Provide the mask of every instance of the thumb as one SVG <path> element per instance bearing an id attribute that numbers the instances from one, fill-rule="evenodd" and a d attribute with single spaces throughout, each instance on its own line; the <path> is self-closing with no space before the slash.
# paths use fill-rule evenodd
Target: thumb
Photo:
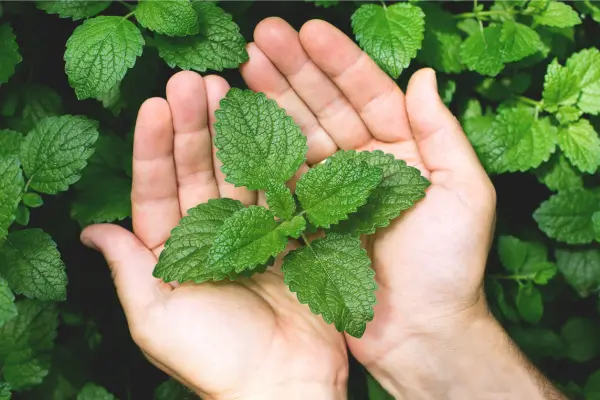
<path id="1" fill-rule="evenodd" d="M 444 179 L 446 183 L 449 173 L 451 180 L 488 179 L 471 145 L 457 120 L 444 104 L 438 93 L 435 72 L 429 68 L 425 68 L 416 72 L 411 78 L 407 87 L 406 100 L 406 106 L 412 131 L 425 165 L 432 173 L 432 182 L 435 178 L 436 172 L 446 171 Z"/>
<path id="2" fill-rule="evenodd" d="M 157 260 L 151 251 L 145 247 L 133 233 L 117 225 L 105 224 L 99 224 L 86 227 L 81 234 L 81 240 L 83 244 L 102 253 L 107 262 L 112 274 L 119 298 L 128 318 L 134 317 L 140 311 L 144 310 L 148 305 L 157 300 L 158 295 L 163 291 L 169 292 L 170 286 L 153 277 L 152 272 Z"/>

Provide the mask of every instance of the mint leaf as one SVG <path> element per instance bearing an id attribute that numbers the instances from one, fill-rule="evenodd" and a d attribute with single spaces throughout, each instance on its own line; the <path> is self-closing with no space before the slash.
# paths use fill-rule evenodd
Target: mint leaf
<path id="1" fill-rule="evenodd" d="M 188 215 L 182 218 L 178 226 L 174 228 L 169 239 L 165 242 L 165 247 L 160 255 L 158 263 L 152 275 L 166 282 L 177 281 L 182 283 L 188 281 L 201 282 L 211 279 L 212 273 L 207 269 L 208 257 L 208 252 L 215 236 L 225 221 L 235 213 L 243 208 L 242 203 L 236 200 L 224 198 L 220 199 L 212 199 L 189 210 Z"/>
<path id="2" fill-rule="evenodd" d="M 586 400 L 598 400 L 600 393 L 600 370 L 598 370 L 592 374 L 587 378 L 584 389 L 585 396 Z"/>
<path id="3" fill-rule="evenodd" d="M 68 189 L 69 185 L 79 180 L 81 170 L 87 165 L 87 159 L 93 154 L 93 146 L 98 136 L 97 122 L 78 116 L 65 115 L 60 117 L 49 117 L 41 121 L 24 139 L 21 148 L 21 157 L 24 171 L 30 182 L 30 187 L 39 192 L 50 194 L 54 194 Z"/>
<path id="4" fill-rule="evenodd" d="M 22 61 L 22 58 L 19 52 L 19 47 L 16 41 L 16 39 L 11 26 L 7 23 L 0 25 L 0 84 L 7 82 L 12 75 L 14 74 L 16 65 Z"/>
<path id="5" fill-rule="evenodd" d="M 140 24 L 152 31 L 170 36 L 184 36 L 197 34 L 199 31 L 198 19 L 191 2 L 188 0 L 170 0 L 166 2 L 153 0 L 141 0 L 135 10 L 135 16 Z"/>
<path id="6" fill-rule="evenodd" d="M 554 155 L 549 162 L 542 165 L 536 173 L 540 182 L 544 183 L 550 190 L 557 191 L 567 190 L 575 188 L 579 188 L 583 187 L 583 180 L 580 173 L 572 166 L 563 154 Z"/>
<path id="7" fill-rule="evenodd" d="M 600 210 L 600 200 L 594 192 L 581 189 L 573 189 L 573 190 L 561 192 L 550 197 L 547 201 L 543 202 L 533 215 L 534 220 L 538 223 L 538 227 L 551 238 L 570 244 L 582 244 L 591 243 L 595 238 L 592 220 L 592 216 L 595 212 Z"/>
<path id="8" fill-rule="evenodd" d="M 77 400 L 116 400 L 116 397 L 115 397 L 103 387 L 97 385 L 93 383 L 86 383 L 79 393 L 77 395 Z"/>
<path id="9" fill-rule="evenodd" d="M 563 127 L 559 130 L 558 139 L 559 146 L 573 165 L 583 172 L 594 173 L 600 165 L 600 138 L 589 121 L 584 118 L 578 121 Z"/>
<path id="10" fill-rule="evenodd" d="M 335 224 L 348 218 L 348 214 L 356 212 L 359 207 L 364 205 L 372 191 L 381 182 L 383 174 L 381 167 L 371 165 L 357 157 L 352 157 L 345 156 L 331 157 L 324 163 L 317 165 L 306 173 L 298 180 L 295 193 L 310 222 L 315 226 L 329 228 L 330 224 Z M 382 221 L 370 221 L 375 224 Z"/>
<path id="11" fill-rule="evenodd" d="M 37 8 L 44 11 L 49 14 L 57 14 L 62 18 L 72 18 L 73 20 L 77 20 L 94 16 L 103 11 L 110 5 L 111 1 L 87 0 L 57 0 L 55 1 L 45 0 L 36 2 Z"/>
<path id="12" fill-rule="evenodd" d="M 231 16 L 218 7 L 214 3 L 195 0 L 192 4 L 198 19 L 199 31 L 197 35 L 180 38 L 171 38 L 163 36 L 156 36 L 155 41 L 160 55 L 170 67 L 178 67 L 185 70 L 194 70 L 203 72 L 209 69 L 219 71 L 228 68 L 236 68 L 241 64 L 249 60 L 245 47 L 246 43 L 244 37 L 240 34 L 238 26 L 232 21 Z"/>
<path id="13" fill-rule="evenodd" d="M 8 93 L 15 98 L 16 106 L 16 110 L 17 115 L 7 121 L 10 128 L 20 132 L 29 132 L 44 118 L 50 116 L 57 116 L 63 113 L 63 106 L 61 96 L 54 90 L 50 87 L 33 83 L 26 83 L 19 86 L 17 90 Z"/>
<path id="14" fill-rule="evenodd" d="M 25 193 L 23 196 L 22 200 L 24 205 L 28 207 L 34 208 L 38 208 L 44 204 L 42 197 L 36 193 Z"/>
<path id="15" fill-rule="evenodd" d="M 516 326 L 510 328 L 508 332 L 510 336 L 528 356 L 559 358 L 562 358 L 565 346 L 561 337 L 553 331 L 548 329 L 532 327 L 524 328 Z"/>
<path id="16" fill-rule="evenodd" d="M 65 71 L 68 76 L 70 85 L 74 88 L 77 96 L 80 100 L 97 96 L 111 90 L 115 84 L 121 81 L 129 68 L 133 67 L 137 59 L 142 53 L 144 40 L 138 28 L 131 22 L 122 17 L 110 16 L 99 16 L 85 21 L 81 26 L 77 27 L 67 42 L 64 58 L 66 62 Z"/>
<path id="17" fill-rule="evenodd" d="M 71 217 L 77 221 L 83 227 L 97 223 L 119 221 L 131 216 L 131 180 L 125 177 L 109 174 L 99 176 L 94 185 L 86 185 L 86 189 L 78 193 L 77 197 L 71 204 Z"/>
<path id="18" fill-rule="evenodd" d="M 66 294 L 67 277 L 65 271 L 65 266 L 62 260 L 54 242 L 48 234 L 37 228 L 17 231 L 9 234 L 0 253 L 0 272 L 15 293 L 42 300 L 65 300 Z"/>
<path id="19" fill-rule="evenodd" d="M 579 96 L 580 90 L 577 79 L 568 68 L 561 66 L 555 58 L 548 67 L 544 80 L 543 100 L 544 107 L 547 111 L 556 112 L 559 106 L 567 106 L 576 104 Z"/>
<path id="20" fill-rule="evenodd" d="M 563 275 L 566 281 L 578 292 L 581 297 L 586 297 L 593 293 L 600 291 L 600 251 L 597 249 L 582 250 L 574 249 L 557 249 L 556 252 L 557 265 L 558 269 Z"/>
<path id="21" fill-rule="evenodd" d="M 154 394 L 154 400 L 191 400 L 193 394 L 187 387 L 183 385 L 173 378 L 170 378 L 163 382 L 155 389 Z"/>
<path id="22" fill-rule="evenodd" d="M 361 234 L 373 234 L 377 228 L 388 226 L 392 220 L 399 216 L 401 212 L 410 208 L 419 200 L 425 197 L 425 191 L 430 185 L 429 181 L 421 175 L 418 169 L 407 166 L 404 161 L 395 159 L 393 155 L 378 150 L 370 152 L 339 151 L 332 157 L 346 163 L 344 160 L 356 160 L 364 162 L 370 166 L 382 168 L 382 179 L 369 195 L 366 204 L 358 208 L 357 212 L 349 215 L 347 220 L 343 220 L 336 226 L 332 227 L 333 231 L 346 233 Z"/>
<path id="23" fill-rule="evenodd" d="M 268 189 L 265 194 L 267 203 L 271 211 L 279 218 L 287 220 L 291 219 L 296 209 L 296 204 L 291 192 L 287 186 L 283 183 L 280 183 L 273 186 Z"/>
<path id="24" fill-rule="evenodd" d="M 598 101 L 598 96 L 600 92 L 600 51 L 595 48 L 591 48 L 582 50 L 572 55 L 566 62 L 566 67 L 568 68 L 579 83 L 578 85 L 581 90 L 581 94 L 578 100 L 577 106 L 584 112 L 595 115 L 600 112 L 600 101 Z"/>
<path id="25" fill-rule="evenodd" d="M 54 341 L 58 324 L 58 314 L 56 303 L 25 299 L 17 302 L 17 316 L 0 327 L 0 362 L 3 366 L 3 376 L 5 380 L 14 389 L 19 390 L 40 383 L 47 374 L 50 366 L 50 356 L 49 352 L 54 346 Z"/>
<path id="26" fill-rule="evenodd" d="M 15 298 L 14 295 L 10 289 L 6 280 L 0 277 L 0 327 L 10 320 L 17 316 L 17 310 L 16 306 L 14 302 Z"/>
<path id="27" fill-rule="evenodd" d="M 558 108 L 555 116 L 561 125 L 564 125 L 568 123 L 577 121 L 581 116 L 584 113 L 577 108 L 573 106 L 566 106 Z"/>
<path id="28" fill-rule="evenodd" d="M 547 249 L 542 244 L 522 241 L 514 236 L 500 236 L 498 243 L 498 250 L 501 262 L 508 271 L 514 274 L 518 274 L 523 270 L 533 265 L 547 261 Z"/>
<path id="29" fill-rule="evenodd" d="M 10 385 L 4 382 L 0 382 L 0 400 L 11 400 L 11 396 L 12 397 Z"/>
<path id="30" fill-rule="evenodd" d="M 550 122 L 548 118 L 535 118 L 534 110 L 523 106 L 516 106 L 511 108 L 504 108 L 499 112 L 491 126 L 490 131 L 475 140 L 474 145 L 481 160 L 487 171 L 499 173 L 506 172 L 526 171 L 537 167 L 548 159 L 555 150 L 557 140 L 556 135 L 557 129 Z"/>
<path id="31" fill-rule="evenodd" d="M 255 93 L 249 90 L 234 89 L 230 90 L 220 104 L 220 108 L 214 113 L 217 120 L 215 124 L 216 135 L 214 142 L 218 150 L 216 154 L 223 164 L 222 170 L 227 176 L 225 180 L 238 186 L 245 186 L 252 190 L 266 189 L 289 180 L 304 161 L 307 149 L 306 138 L 290 116 L 272 100 L 267 98 L 263 93 Z"/>
<path id="32" fill-rule="evenodd" d="M 460 30 L 457 28 L 456 21 L 452 16 L 436 4 L 429 3 L 425 3 L 420 6 L 425 13 L 425 24 L 424 37 L 421 50 L 417 56 L 419 60 L 438 71 L 449 73 L 459 73 L 464 69 L 460 59 L 460 48 L 462 41 Z"/>
<path id="33" fill-rule="evenodd" d="M 28 208 L 23 204 L 19 204 L 16 211 L 15 216 L 15 222 L 20 225 L 22 226 L 26 226 L 29 224 L 30 218 L 30 212 Z"/>
<path id="34" fill-rule="evenodd" d="M 573 317 L 566 322 L 561 329 L 561 335 L 566 344 L 567 350 L 566 355 L 572 360 L 578 362 L 585 362 L 590 360 L 600 354 L 600 343 L 598 340 L 599 325 L 595 320 L 579 317 Z"/>
<path id="35" fill-rule="evenodd" d="M 293 251 L 284 257 L 284 262 L 282 268 L 284 275 L 284 280 L 292 292 L 297 293 L 298 300 L 304 304 L 308 304 L 313 313 L 321 315 L 327 324 L 334 323 L 337 330 L 341 332 L 346 331 L 349 335 L 361 338 L 366 328 L 366 323 L 373 319 L 373 306 L 376 301 L 374 293 L 377 287 L 374 277 L 374 271 L 370 268 L 371 262 L 365 250 L 361 248 L 360 240 L 355 237 L 333 233 L 328 233 L 326 238 L 315 240 L 305 247 Z"/>
<path id="36" fill-rule="evenodd" d="M 564 27 L 570 27 L 576 25 L 581 24 L 581 20 L 576 11 L 566 4 L 558 1 L 553 1 L 548 4 L 548 7 L 539 14 L 534 16 L 534 20 L 537 24 L 561 28 Z"/>
<path id="37" fill-rule="evenodd" d="M 20 200 L 19 198 L 24 186 L 24 181 L 18 157 L 12 156 L 7 157 L 0 157 L 0 240 L 4 238 L 8 233 L 8 229 L 15 219 L 16 210 Z"/>
<path id="38" fill-rule="evenodd" d="M 384 7 L 372 4 L 363 4 L 354 13 L 351 18 L 352 28 L 360 47 L 387 73 L 397 79 L 403 69 L 407 68 L 421 46 L 424 35 L 425 15 L 419 7 L 405 3 L 397 3 L 392 5 Z"/>
<path id="39" fill-rule="evenodd" d="M 369 400 L 394 400 L 394 397 L 387 392 L 371 374 L 367 372 L 367 385 Z"/>
<path id="40" fill-rule="evenodd" d="M 267 262 L 271 257 L 275 257 L 284 250 L 288 242 L 288 237 L 298 238 L 306 228 L 306 221 L 300 216 L 294 217 L 291 221 L 277 222 L 273 213 L 265 208 L 257 206 L 251 206 L 238 211 L 225 221 L 214 237 L 211 248 L 208 252 L 208 273 L 212 273 L 212 280 L 218 280 L 223 279 L 231 273 L 240 273 L 246 270 L 250 270 Z"/>
<path id="41" fill-rule="evenodd" d="M 538 289 L 531 285 L 527 286 L 520 286 L 516 298 L 516 305 L 520 315 L 528 322 L 536 325 L 542 318 L 544 309 L 542 296 Z"/>
<path id="42" fill-rule="evenodd" d="M 18 156 L 21 143 L 23 139 L 23 135 L 18 132 L 10 130 L 0 130 L 0 157 L 11 156 Z"/>

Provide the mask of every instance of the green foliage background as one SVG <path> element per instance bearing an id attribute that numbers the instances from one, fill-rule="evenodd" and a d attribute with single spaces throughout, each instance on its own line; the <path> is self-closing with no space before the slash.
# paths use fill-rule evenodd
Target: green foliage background
<path id="1" fill-rule="evenodd" d="M 461 121 L 498 192 L 497 240 L 490 254 L 485 286 L 492 311 L 534 363 L 573 399 L 600 399 L 600 177 L 598 170 L 600 163 L 600 55 L 598 48 L 600 5 L 588 0 L 569 3 L 538 1 L 369 3 L 353 1 L 277 2 L 225 2 L 195 5 L 198 21 L 182 6 L 180 24 L 168 25 L 164 14 L 130 14 L 138 3 L 64 0 L 57 1 L 0 3 L 0 260 L 0 381 L 12 383 L 15 399 L 183 399 L 193 396 L 148 364 L 133 343 L 102 257 L 84 248 L 77 240 L 81 227 L 94 222 L 113 221 L 130 226 L 131 135 L 137 109 L 145 98 L 164 95 L 165 83 L 177 68 L 218 71 L 235 87 L 245 87 L 235 67 L 244 60 L 243 41 L 223 10 L 232 16 L 246 42 L 251 40 L 254 26 L 265 17 L 279 15 L 297 28 L 311 18 L 324 18 L 350 35 L 404 88 L 412 72 L 423 65 L 436 68 L 441 96 Z M 134 50 L 113 65 L 99 65 L 109 78 L 92 81 L 98 66 L 84 74 L 76 61 L 90 36 L 69 39 L 77 29 L 97 23 L 96 16 L 129 16 L 127 39 Z M 43 145 L 47 159 L 41 160 L 30 151 L 49 132 L 58 134 L 65 143 L 79 143 L 71 152 L 58 145 L 55 153 L 69 168 L 54 185 L 40 178 L 52 163 L 52 151 Z M 352 360 L 349 396 L 355 399 L 386 399 L 387 394 Z M 231 45 L 220 55 L 205 49 L 201 39 L 176 36 L 204 35 L 215 20 L 229 27 L 215 34 Z M 11 398 L 9 386 L 0 382 L 0 399 Z M 194 59 L 176 56 L 190 47 L 196 50 Z M 33 283 L 34 271 L 46 278 L 47 285 Z M 387 57 L 381 46 L 392 48 L 396 57 Z M 18 325 L 25 326 L 25 335 L 15 335 Z"/>

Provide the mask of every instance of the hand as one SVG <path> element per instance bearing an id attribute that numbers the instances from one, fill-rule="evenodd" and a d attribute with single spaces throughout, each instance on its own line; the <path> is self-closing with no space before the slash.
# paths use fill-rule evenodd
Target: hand
<path id="1" fill-rule="evenodd" d="M 344 337 L 319 317 L 311 314 L 307 306 L 300 304 L 284 283 L 277 265 L 263 274 L 234 282 L 170 285 L 153 278 L 152 272 L 165 241 L 188 209 L 211 198 L 227 197 L 237 199 L 248 205 L 265 199 L 255 193 L 226 183 L 212 144 L 214 113 L 229 87 L 225 80 L 216 76 L 201 77 L 193 72 L 180 72 L 170 79 L 166 88 L 167 99 L 155 98 L 146 101 L 140 109 L 135 131 L 133 163 L 132 214 L 135 235 L 115 225 L 96 225 L 83 230 L 82 242 L 102 252 L 110 266 L 121 303 L 125 311 L 133 338 L 150 361 L 207 399 L 306 399 L 345 399 L 348 367 Z"/>

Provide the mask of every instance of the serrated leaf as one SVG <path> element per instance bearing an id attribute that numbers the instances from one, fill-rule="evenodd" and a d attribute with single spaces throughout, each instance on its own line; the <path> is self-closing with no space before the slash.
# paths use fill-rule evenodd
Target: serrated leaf
<path id="1" fill-rule="evenodd" d="M 501 39 L 502 45 L 502 59 L 505 63 L 518 61 L 539 51 L 543 45 L 539 34 L 528 26 L 518 23 L 513 20 L 508 20 L 503 22 Z"/>
<path id="2" fill-rule="evenodd" d="M 330 224 L 335 224 L 342 220 L 346 220 L 349 215 L 365 204 L 373 189 L 378 186 L 382 179 L 383 173 L 382 168 L 378 166 L 373 166 L 358 158 L 339 156 L 329 158 L 325 163 L 317 165 L 306 173 L 298 180 L 295 193 L 310 222 L 315 226 L 329 228 Z"/>
<path id="3" fill-rule="evenodd" d="M 600 291 L 600 251 L 597 249 L 580 250 L 576 249 L 557 249 L 556 252 L 557 265 L 558 269 L 563 275 L 566 281 L 578 292 L 581 297 L 586 297 L 593 293 Z"/>
<path id="4" fill-rule="evenodd" d="M 600 51 L 595 48 L 588 48 L 574 54 L 567 60 L 566 65 L 578 82 L 578 86 L 582 90 L 577 105 L 583 112 L 595 115 L 600 112 L 600 101 L 597 99 L 600 92 Z"/>
<path id="5" fill-rule="evenodd" d="M 421 50 L 416 57 L 422 62 L 438 71 L 449 73 L 458 73 L 462 71 L 463 67 L 460 57 L 460 48 L 462 41 L 460 31 L 457 27 L 455 19 L 438 5 L 429 3 L 425 3 L 420 6 L 425 13 L 425 24 L 424 37 Z"/>
<path id="6" fill-rule="evenodd" d="M 71 204 L 71 217 L 84 227 L 92 224 L 119 221 L 131 216 L 131 180 L 128 178 L 107 173 L 99 176 L 94 185 L 86 185 L 86 189 L 78 193 L 76 198 Z"/>
<path id="7" fill-rule="evenodd" d="M 393 219 L 399 216 L 401 212 L 410 208 L 419 200 L 425 197 L 425 191 L 430 185 L 429 181 L 423 177 L 418 169 L 409 166 L 402 160 L 395 159 L 393 155 L 377 150 L 372 152 L 338 151 L 333 157 L 342 160 L 356 160 L 364 162 L 371 166 L 378 167 L 382 169 L 382 177 L 379 183 L 370 193 L 366 203 L 355 212 L 349 215 L 347 220 L 343 220 L 331 229 L 337 232 L 356 234 L 373 234 L 377 228 L 388 226 Z"/>
<path id="8" fill-rule="evenodd" d="M 556 135 L 557 129 L 550 122 L 548 118 L 535 118 L 534 110 L 523 106 L 518 106 L 510 108 L 504 108 L 497 115 L 488 132 L 474 140 L 470 137 L 487 172 L 501 173 L 506 172 L 526 171 L 537 167 L 549 159 L 556 147 Z"/>
<path id="9" fill-rule="evenodd" d="M 37 8 L 44 11 L 49 14 L 57 14 L 62 18 L 71 18 L 75 20 L 92 17 L 105 10 L 110 5 L 111 1 L 89 0 L 57 0 L 53 1 L 47 0 L 42 1 L 37 1 L 36 4 Z"/>
<path id="10" fill-rule="evenodd" d="M 592 216 L 595 212 L 600 210 L 600 200 L 594 192 L 583 189 L 573 189 L 573 190 L 561 192 L 550 197 L 547 201 L 543 202 L 540 206 L 533 214 L 533 218 L 537 223 L 539 228 L 550 237 L 564 243 L 573 244 L 584 244 L 591 243 L 595 238 L 592 220 Z"/>
<path id="11" fill-rule="evenodd" d="M 47 86 L 28 82 L 9 92 L 9 95 L 14 97 L 16 115 L 8 119 L 7 124 L 11 129 L 21 132 L 28 132 L 34 128 L 43 118 L 50 116 L 57 116 L 63 113 L 63 106 L 61 96 L 54 90 Z"/>
<path id="12" fill-rule="evenodd" d="M 593 227 L 596 237 L 596 241 L 600 242 L 600 211 L 596 211 L 592 216 L 592 221 Z"/>
<path id="13" fill-rule="evenodd" d="M 19 154 L 20 146 L 23 139 L 23 135 L 18 132 L 10 130 L 0 130 L 0 157 L 13 156 L 18 156 Z"/>
<path id="14" fill-rule="evenodd" d="M 216 132 L 214 143 L 218 150 L 216 154 L 223 164 L 222 170 L 226 175 L 226 181 L 239 186 L 245 186 L 252 190 L 264 189 L 288 181 L 304 161 L 307 149 L 306 138 L 290 116 L 272 100 L 267 98 L 263 93 L 255 93 L 249 90 L 234 89 L 230 90 L 220 104 L 220 108 L 214 113 L 217 121 L 214 125 Z"/>
<path id="15" fill-rule="evenodd" d="M 220 280 L 226 278 L 231 273 L 240 273 L 245 270 L 249 270 L 266 263 L 270 258 L 278 255 L 285 249 L 289 237 L 298 238 L 307 226 L 304 218 L 297 216 L 291 220 L 279 223 L 275 220 L 272 212 L 262 207 L 256 206 L 251 206 L 237 211 L 230 217 L 226 219 L 215 235 L 207 256 L 208 260 L 207 272 L 212 274 L 212 280 Z"/>
<path id="16" fill-rule="evenodd" d="M 539 243 L 522 241 L 514 236 L 500 236 L 498 243 L 498 250 L 501 262 L 506 269 L 513 274 L 520 274 L 522 270 L 532 265 L 547 261 L 547 251 L 546 247 Z"/>
<path id="17" fill-rule="evenodd" d="M 11 389 L 10 385 L 4 382 L 0 382 L 0 400 L 11 400 L 12 395 L 11 393 Z"/>
<path id="18" fill-rule="evenodd" d="M 48 117 L 41 121 L 25 138 L 21 146 L 21 159 L 25 173 L 30 181 L 30 187 L 41 193 L 54 194 L 68 189 L 69 185 L 80 179 L 80 173 L 87 163 L 87 159 L 93 154 L 93 146 L 98 136 L 97 122 L 89 120 L 85 117 L 66 115 L 59 117 Z"/>
<path id="19" fill-rule="evenodd" d="M 517 292 L 516 303 L 519 314 L 527 321 L 533 324 L 537 324 L 542 318 L 544 309 L 542 296 L 538 289 L 533 286 L 521 286 Z"/>
<path id="20" fill-rule="evenodd" d="M 265 193 L 266 200 L 270 210 L 279 218 L 287 220 L 291 219 L 296 209 L 296 204 L 291 192 L 287 186 L 283 183 L 280 183 L 269 188 Z"/>
<path id="21" fill-rule="evenodd" d="M 577 121 L 581 116 L 583 112 L 577 108 L 573 106 L 562 106 L 564 107 L 559 107 L 555 115 L 560 124 L 563 125 L 573 122 Z"/>
<path id="22" fill-rule="evenodd" d="M 486 282 L 486 293 L 490 292 L 489 293 L 491 298 L 495 299 L 497 305 L 503 317 L 512 322 L 518 322 L 520 319 L 519 315 L 512 303 L 507 300 L 505 293 L 504 288 L 501 283 L 494 279 L 491 279 Z"/>
<path id="23" fill-rule="evenodd" d="M 0 277 L 0 327 L 13 318 L 17 316 L 17 310 L 16 306 L 14 302 L 15 298 L 14 295 L 10 289 L 6 280 Z"/>
<path id="24" fill-rule="evenodd" d="M 559 106 L 567 106 L 576 104 L 579 96 L 580 91 L 576 77 L 571 72 L 568 68 L 561 66 L 555 58 L 548 67 L 544 80 L 543 100 L 544 108 L 551 112 L 556 112 Z"/>
<path id="25" fill-rule="evenodd" d="M 580 317 L 573 317 L 566 322 L 561 329 L 561 335 L 567 347 L 567 356 L 572 360 L 578 362 L 585 362 L 590 360 L 600 354 L 600 342 L 598 341 L 599 327 L 598 322 L 594 320 Z"/>
<path id="26" fill-rule="evenodd" d="M 365 330 L 367 322 L 373 319 L 373 306 L 376 301 L 374 292 L 378 288 L 374 278 L 374 271 L 370 268 L 371 262 L 365 250 L 361 248 L 360 240 L 354 236 L 329 233 L 326 238 L 315 240 L 308 246 L 293 251 L 284 257 L 284 262 L 282 268 L 284 275 L 284 280 L 292 292 L 297 293 L 298 300 L 304 304 L 308 304 L 312 312 L 322 316 L 326 323 L 333 323 L 338 331 L 346 331 L 349 335 L 361 338 Z"/>
<path id="27" fill-rule="evenodd" d="M 49 351 L 53 349 L 58 323 L 58 314 L 56 303 L 26 299 L 16 302 L 17 316 L 0 327 L 0 361 L 3 365 L 3 377 L 15 389 L 22 389 L 41 382 L 48 372 L 50 364 L 50 356 Z"/>
<path id="28" fill-rule="evenodd" d="M 231 16 L 213 3 L 195 0 L 192 4 L 198 19 L 199 31 L 197 35 L 180 38 L 171 38 L 164 36 L 156 36 L 156 45 L 160 55 L 170 67 L 178 67 L 185 70 L 193 70 L 204 72 L 209 69 L 219 71 L 229 68 L 236 68 L 241 64 L 248 61 L 248 55 L 245 47 L 246 43 L 244 37 L 240 34 L 238 26 L 232 21 Z"/>
<path id="29" fill-rule="evenodd" d="M 584 118 L 578 121 L 560 128 L 558 135 L 558 144 L 570 162 L 582 172 L 593 173 L 597 170 L 600 165 L 600 138 L 589 121 Z"/>
<path id="30" fill-rule="evenodd" d="M 135 10 L 135 14 L 136 18 L 141 25 L 160 34 L 171 36 L 181 36 L 194 35 L 199 33 L 199 26 L 197 16 L 192 4 L 189 0 L 171 0 L 167 1 L 147 0 L 141 0 Z"/>
<path id="31" fill-rule="evenodd" d="M 534 16 L 534 20 L 537 24 L 555 27 L 568 27 L 580 24 L 581 20 L 576 11 L 566 4 L 558 1 L 551 1 L 548 5 L 542 12 Z"/>
<path id="32" fill-rule="evenodd" d="M 398 3 L 385 7 L 373 4 L 362 4 L 351 17 L 352 28 L 357 40 L 361 47 L 383 70 L 394 78 L 398 78 L 403 69 L 407 68 L 421 47 L 424 35 L 425 15 L 419 7 L 405 3 Z"/>
<path id="33" fill-rule="evenodd" d="M 583 187 L 583 180 L 579 171 L 572 166 L 563 154 L 558 154 L 551 158 L 549 162 L 544 164 L 536 171 L 539 181 L 546 185 L 551 191 L 560 191 Z"/>
<path id="34" fill-rule="evenodd" d="M 100 16 L 91 19 L 87 19 L 83 24 L 77 27 L 67 42 L 64 58 L 66 62 L 65 71 L 68 76 L 70 85 L 74 88 L 77 96 L 80 100 L 97 96 L 107 92 L 123 79 L 128 69 L 132 67 L 142 52 L 144 40 L 138 28 L 131 22 L 123 17 L 109 16 Z"/>
<path id="35" fill-rule="evenodd" d="M 79 393 L 77 395 L 77 400 L 116 400 L 116 397 L 114 396 L 103 387 L 90 382 L 86 383 Z"/>
<path id="36" fill-rule="evenodd" d="M 4 238 L 8 233 L 8 229 L 15 219 L 17 207 L 21 198 L 19 198 L 25 184 L 18 157 L 11 156 L 0 157 L 0 240 Z"/>
<path id="37" fill-rule="evenodd" d="M 7 236 L 6 241 L 0 253 L 0 272 L 15 293 L 42 300 L 65 300 L 66 294 L 67 277 L 65 271 L 65 266 L 62 260 L 54 242 L 48 234 L 37 228 L 17 231 L 11 233 Z"/>
<path id="38" fill-rule="evenodd" d="M 202 282 L 210 279 L 211 273 L 207 270 L 208 252 L 215 236 L 226 219 L 230 217 L 236 212 L 244 208 L 242 203 L 236 200 L 224 198 L 220 199 L 212 199 L 189 210 L 188 215 L 182 218 L 178 226 L 174 228 L 169 239 L 165 242 L 165 247 L 160 255 L 158 263 L 152 275 L 166 282 L 174 281 L 183 282 L 189 281 Z"/>
<path id="39" fill-rule="evenodd" d="M 22 58 L 19 52 L 19 47 L 16 41 L 16 39 L 11 26 L 7 23 L 0 25 L 0 84 L 7 82 L 12 75 L 14 74 L 16 65 L 22 61 Z"/>

